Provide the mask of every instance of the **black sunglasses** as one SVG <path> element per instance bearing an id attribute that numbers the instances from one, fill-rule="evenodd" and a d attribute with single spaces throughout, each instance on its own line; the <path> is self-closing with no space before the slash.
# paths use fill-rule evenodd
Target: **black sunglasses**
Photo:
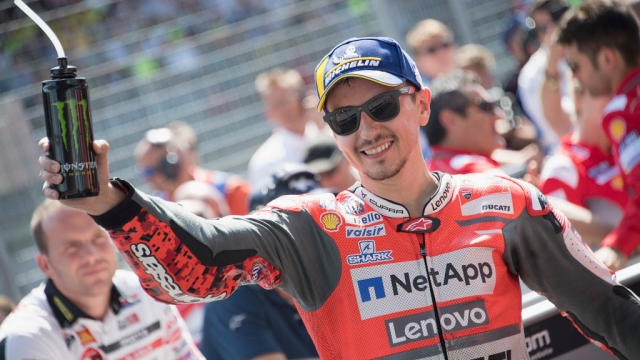
<path id="1" fill-rule="evenodd" d="M 490 114 L 495 114 L 495 110 L 498 105 L 494 102 L 489 102 L 479 97 L 474 99 L 474 104 L 483 112 Z"/>
<path id="2" fill-rule="evenodd" d="M 331 112 L 322 117 L 336 135 L 345 136 L 354 132 L 360 127 L 361 113 L 363 110 L 373 120 L 379 122 L 385 122 L 391 120 L 397 116 L 400 111 L 399 96 L 413 94 L 416 89 L 412 86 L 407 86 L 402 88 L 380 94 L 370 99 L 360 106 L 354 106 L 341 108 Z"/>

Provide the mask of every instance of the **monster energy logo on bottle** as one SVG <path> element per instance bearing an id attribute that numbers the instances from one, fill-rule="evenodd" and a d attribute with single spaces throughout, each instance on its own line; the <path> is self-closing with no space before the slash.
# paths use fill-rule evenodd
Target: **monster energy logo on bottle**
<path id="1" fill-rule="evenodd" d="M 82 115 L 84 120 L 86 141 L 90 144 L 90 138 L 89 127 L 90 129 L 88 114 L 88 108 L 86 98 L 79 101 L 75 99 L 70 99 L 63 101 L 58 101 L 54 103 L 58 111 L 58 118 L 60 122 L 62 139 L 64 144 L 65 150 L 69 151 L 68 137 L 67 136 L 68 127 L 67 123 L 68 119 L 65 118 L 64 108 L 65 104 L 69 105 L 71 115 L 72 129 L 75 147 L 76 149 L 80 149 L 78 109 L 77 107 L 78 103 L 82 106 Z"/>

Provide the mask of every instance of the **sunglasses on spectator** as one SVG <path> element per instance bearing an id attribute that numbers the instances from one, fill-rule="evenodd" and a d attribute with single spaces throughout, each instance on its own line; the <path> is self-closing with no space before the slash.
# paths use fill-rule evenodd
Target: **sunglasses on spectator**
<path id="1" fill-rule="evenodd" d="M 493 102 L 489 102 L 479 97 L 474 99 L 474 103 L 481 111 L 486 113 L 489 114 L 495 114 L 495 110 L 497 106 L 497 104 Z"/>
<path id="2" fill-rule="evenodd" d="M 566 62 L 571 71 L 575 74 L 579 69 L 579 68 L 578 64 L 573 61 L 569 59 L 566 59 Z"/>
<path id="3" fill-rule="evenodd" d="M 434 46 L 418 50 L 417 53 L 419 55 L 425 55 L 423 54 L 433 55 L 442 50 L 445 50 L 449 48 L 454 45 L 453 41 L 449 41 L 447 42 L 443 42 Z"/>
<path id="4" fill-rule="evenodd" d="M 407 86 L 402 88 L 380 94 L 370 99 L 360 106 L 354 106 L 341 108 L 331 112 L 322 117 L 336 135 L 343 136 L 351 134 L 359 128 L 361 119 L 361 112 L 365 112 L 371 119 L 377 122 L 385 122 L 391 120 L 397 116 L 400 112 L 399 95 L 407 95 L 415 93 L 415 88 L 412 86 Z"/>

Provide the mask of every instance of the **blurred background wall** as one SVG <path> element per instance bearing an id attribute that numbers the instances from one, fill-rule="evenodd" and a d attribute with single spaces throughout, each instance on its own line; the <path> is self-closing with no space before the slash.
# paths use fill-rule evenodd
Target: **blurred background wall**
<path id="1" fill-rule="evenodd" d="M 254 88 L 254 78 L 262 71 L 276 67 L 294 67 L 302 73 L 309 88 L 313 89 L 313 71 L 318 61 L 338 42 L 354 36 L 391 36 L 404 45 L 405 34 L 417 21 L 431 17 L 442 21 L 454 31 L 458 45 L 474 42 L 488 47 L 497 59 L 496 76 L 501 79 L 515 67 L 502 42 L 504 27 L 514 9 L 524 2 L 514 0 L 134 0 L 26 0 L 29 5 L 56 31 L 71 65 L 77 66 L 79 76 L 88 78 L 95 136 L 111 143 L 110 164 L 112 175 L 127 179 L 147 190 L 136 176 L 132 155 L 134 146 L 147 130 L 178 119 L 188 122 L 197 132 L 203 167 L 245 174 L 249 157 L 270 134 L 271 128 L 263 119 L 260 99 Z M 43 199 L 36 161 L 39 155 L 36 142 L 45 135 L 40 82 L 49 78 L 49 68 L 56 66 L 56 51 L 44 34 L 9 0 L 0 0 L 0 7 L 0 158 L 0 291 L 17 300 L 43 279 L 33 259 L 36 252 L 28 226 L 32 209 Z"/>

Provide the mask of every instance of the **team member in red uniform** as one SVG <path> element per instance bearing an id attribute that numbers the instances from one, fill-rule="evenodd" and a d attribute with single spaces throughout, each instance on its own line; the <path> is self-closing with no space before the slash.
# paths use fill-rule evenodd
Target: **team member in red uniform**
<path id="1" fill-rule="evenodd" d="M 640 352 L 637 336 L 640 325 L 640 299 L 616 282 L 614 274 L 596 260 L 563 215 L 553 209 L 535 187 L 507 178 L 478 175 L 449 175 L 428 170 L 421 154 L 418 137 L 421 125 L 428 123 L 430 94 L 422 85 L 414 63 L 395 41 L 387 38 L 352 38 L 336 46 L 317 66 L 315 76 L 320 105 L 344 155 L 360 174 L 361 182 L 336 196 L 330 194 L 281 197 L 253 215 L 206 221 L 185 212 L 178 206 L 140 192 L 122 180 L 108 181 L 107 143 L 95 141 L 101 188 L 99 197 L 64 202 L 87 211 L 106 228 L 149 292 L 164 302 L 212 301 L 227 298 L 238 286 L 251 283 L 267 288 L 279 287 L 293 296 L 322 359 L 416 358 L 441 359 L 529 358 L 522 331 L 519 275 L 530 288 L 548 296 L 583 332 L 622 358 L 632 358 Z M 40 159 L 45 196 L 56 198 L 59 194 L 48 185 L 61 182 L 58 163 L 43 155 Z M 41 148 L 48 151 L 48 140 L 42 140 Z"/>
<path id="2" fill-rule="evenodd" d="M 478 77 L 470 72 L 456 71 L 451 74 L 442 76 L 435 79 L 429 87 L 432 92 L 431 109 L 429 121 L 426 126 L 427 137 L 432 148 L 432 155 L 427 167 L 432 171 L 441 171 L 452 174 L 485 173 L 504 174 L 498 163 L 490 157 L 492 152 L 497 149 L 504 148 L 505 142 L 496 130 L 495 123 L 501 117 L 495 106 L 490 100 L 488 92 L 482 86 Z"/>
<path id="3" fill-rule="evenodd" d="M 640 101 L 640 31 L 637 18 L 629 6 L 620 2 L 600 0 L 586 2 L 563 21 L 557 41 L 564 46 L 567 60 L 575 76 L 592 95 L 597 96 L 615 95 L 604 109 L 602 126 L 612 144 L 614 157 L 621 170 L 625 186 L 631 193 L 623 218 L 617 228 L 603 240 L 601 249 L 597 251 L 596 255 L 614 270 L 624 267 L 628 258 L 640 244 L 640 223 L 637 219 L 640 215 L 640 109 L 638 105 Z"/>
<path id="4" fill-rule="evenodd" d="M 606 235 L 614 229 L 620 221 L 628 199 L 620 172 L 610 151 L 610 143 L 600 126 L 602 110 L 609 100 L 609 97 L 593 97 L 575 82 L 574 87 L 574 96 L 576 111 L 576 124 L 574 132 L 561 140 L 561 146 L 555 154 L 546 159 L 538 179 L 538 187 L 544 194 L 552 196 L 551 200 L 555 207 L 561 206 L 556 199 L 559 198 L 575 204 L 578 212 L 561 207 L 563 211 L 583 236 L 584 241 L 596 248 Z M 579 221 L 581 212 L 585 214 L 584 221 Z"/>

